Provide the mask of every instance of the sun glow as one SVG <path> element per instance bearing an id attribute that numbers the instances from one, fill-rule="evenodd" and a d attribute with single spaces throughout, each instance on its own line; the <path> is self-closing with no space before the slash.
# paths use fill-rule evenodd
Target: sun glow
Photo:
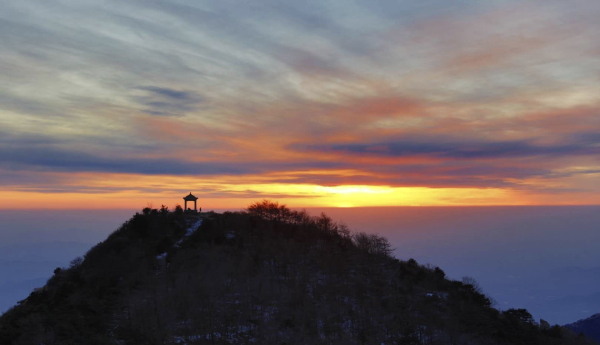
<path id="1" fill-rule="evenodd" d="M 263 176 L 246 176 L 242 182 L 238 176 L 205 177 L 183 176 L 158 176 L 119 174 L 102 174 L 83 173 L 70 175 L 69 184 L 63 183 L 60 190 L 48 190 L 31 188 L 26 186 L 15 186 L 9 190 L 0 191 L 0 207 L 5 209 L 18 208 L 137 208 L 152 203 L 155 207 L 164 204 L 171 207 L 182 203 L 182 196 L 192 190 L 200 198 L 199 205 L 204 208 L 243 208 L 253 201 L 263 199 L 272 199 L 293 207 L 346 207 L 403 206 L 484 205 L 500 205 L 531 204 L 527 196 L 508 189 L 490 188 L 447 188 L 405 187 L 362 185 L 346 185 L 328 186 L 306 183 L 271 183 Z"/>
<path id="2" fill-rule="evenodd" d="M 331 187 L 317 186 L 314 188 L 315 193 L 324 194 L 350 194 L 354 195 L 359 194 L 383 194 L 391 192 L 391 188 L 383 186 L 339 186 Z"/>

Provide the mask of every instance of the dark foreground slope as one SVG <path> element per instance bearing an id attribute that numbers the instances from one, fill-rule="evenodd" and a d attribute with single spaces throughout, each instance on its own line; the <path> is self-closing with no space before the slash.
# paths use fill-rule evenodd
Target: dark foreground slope
<path id="1" fill-rule="evenodd" d="M 144 214 L 138 214 L 87 253 L 84 259 L 74 260 L 69 268 L 57 269 L 46 286 L 0 317 L 0 344 L 240 344 L 587 344 L 587 340 L 565 329 L 555 327 L 540 329 L 525 310 L 512 310 L 502 313 L 491 307 L 490 300 L 471 285 L 445 279 L 442 269 L 420 266 L 414 260 L 400 261 L 389 256 L 389 246 L 383 238 L 362 234 L 350 235 L 345 227 L 336 224 L 324 216 L 315 218 L 266 203 L 253 206 L 250 213 L 235 213 L 195 215 L 146 209 Z"/>
<path id="2" fill-rule="evenodd" d="M 582 333 L 590 338 L 595 339 L 600 344 L 600 314 L 596 314 L 586 319 L 580 320 L 574 323 L 564 326 L 576 333 Z"/>

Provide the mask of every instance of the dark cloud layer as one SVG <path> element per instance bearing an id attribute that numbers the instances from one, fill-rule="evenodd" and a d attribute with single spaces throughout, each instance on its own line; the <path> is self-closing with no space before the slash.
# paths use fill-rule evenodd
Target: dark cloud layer
<path id="1" fill-rule="evenodd" d="M 579 142 L 567 143 L 556 145 L 544 145 L 536 144 L 530 140 L 495 142 L 483 141 L 479 142 L 473 141 L 443 140 L 438 139 L 424 140 L 404 140 L 368 143 L 337 144 L 327 145 L 293 145 L 293 149 L 305 150 L 317 152 L 333 152 L 354 155 L 362 155 L 400 157 L 408 157 L 429 156 L 452 159 L 486 159 L 517 158 L 537 156 L 546 156 L 550 157 L 562 156 L 595 155 L 600 154 L 600 140 L 592 135 L 586 135 Z"/>
<path id="2" fill-rule="evenodd" d="M 346 165 L 338 162 L 314 161 L 288 162 L 258 162 L 254 161 L 248 162 L 195 162 L 181 159 L 165 158 L 121 157 L 117 155 L 101 155 L 65 149 L 37 146 L 39 147 L 26 147 L 0 148 L 0 166 L 10 169 L 29 169 L 62 172 L 96 172 L 142 174 L 153 175 L 237 175 L 266 173 L 276 171 L 303 169 L 327 169 L 343 167 Z"/>
<path id="3" fill-rule="evenodd" d="M 145 91 L 147 95 L 141 96 L 136 96 L 135 100 L 143 106 L 146 113 L 159 116 L 182 116 L 189 112 L 199 109 L 200 106 L 205 103 L 205 98 L 193 91 L 182 91 L 169 88 L 152 86 L 139 87 L 139 90 Z"/>

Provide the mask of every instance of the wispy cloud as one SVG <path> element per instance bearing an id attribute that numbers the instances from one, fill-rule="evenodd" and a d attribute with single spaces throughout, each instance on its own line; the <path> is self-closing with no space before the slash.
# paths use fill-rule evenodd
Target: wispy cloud
<path id="1" fill-rule="evenodd" d="M 152 115 L 167 116 L 182 116 L 189 112 L 199 109 L 200 105 L 205 102 L 205 99 L 201 96 L 191 91 L 184 91 L 161 87 L 149 86 L 141 87 L 138 89 L 146 92 L 146 94 L 142 96 L 136 96 L 135 99 L 138 103 L 142 104 L 145 112 Z"/>
<path id="2" fill-rule="evenodd" d="M 112 174 L 222 177 L 220 188 L 247 178 L 257 183 L 246 194 L 260 193 L 259 183 L 314 184 L 324 186 L 356 185 L 439 188 L 498 188 L 526 193 L 546 193 L 549 201 L 561 191 L 570 191 L 584 201 L 600 194 L 598 179 L 600 132 L 600 23 L 600 5 L 592 0 L 558 1 L 432 1 L 415 3 L 380 1 L 349 4 L 332 1 L 233 3 L 226 1 L 65 1 L 53 4 L 40 0 L 0 3 L 0 71 L 5 82 L 0 84 L 0 180 L 4 186 L 34 186 L 49 193 L 67 180 L 56 180 L 54 174 Z M 243 197 L 244 190 L 235 190 L 235 197 Z"/>

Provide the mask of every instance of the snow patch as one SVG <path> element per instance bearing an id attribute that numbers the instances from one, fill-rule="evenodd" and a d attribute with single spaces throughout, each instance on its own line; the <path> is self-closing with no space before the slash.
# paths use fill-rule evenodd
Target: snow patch
<path id="1" fill-rule="evenodd" d="M 186 229 L 186 233 L 184 235 L 180 240 L 176 242 L 174 246 L 177 247 L 182 243 L 185 238 L 189 236 L 193 233 L 201 226 L 203 218 L 199 218 Z"/>
<path id="2" fill-rule="evenodd" d="M 197 221 L 187 228 L 186 233 L 184 237 L 186 237 L 190 235 L 200 227 L 202 223 L 202 218 L 199 218 Z"/>

